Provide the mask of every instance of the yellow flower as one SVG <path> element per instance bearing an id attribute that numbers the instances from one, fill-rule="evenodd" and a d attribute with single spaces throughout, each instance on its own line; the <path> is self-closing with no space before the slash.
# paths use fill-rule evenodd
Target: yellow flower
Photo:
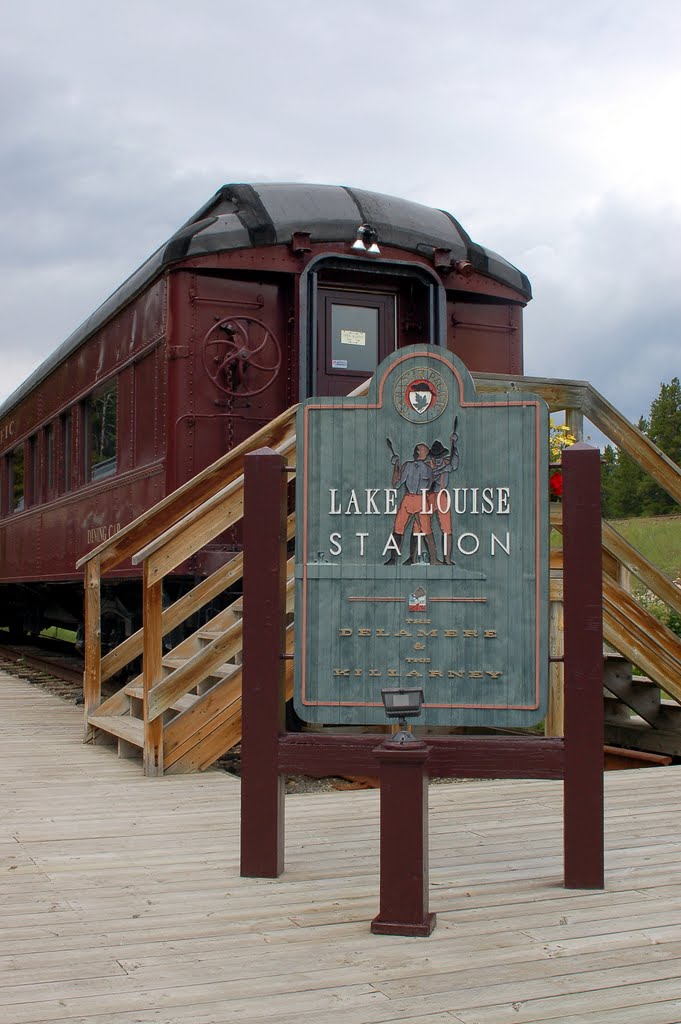
<path id="1" fill-rule="evenodd" d="M 550 420 L 549 443 L 549 456 L 551 462 L 560 462 L 562 451 L 576 442 L 576 438 L 570 431 L 567 424 L 556 424 L 551 416 Z"/>

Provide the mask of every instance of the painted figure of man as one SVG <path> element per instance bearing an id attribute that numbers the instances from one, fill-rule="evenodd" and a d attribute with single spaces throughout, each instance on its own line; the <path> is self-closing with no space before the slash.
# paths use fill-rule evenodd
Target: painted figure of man
<path id="1" fill-rule="evenodd" d="M 436 515 L 443 537 L 443 558 L 444 564 L 454 565 L 451 557 L 452 545 L 451 495 L 448 489 L 450 473 L 457 469 L 459 460 L 458 452 L 455 445 L 456 433 L 451 436 L 452 451 L 443 446 L 439 439 L 434 441 L 429 450 L 428 460 L 433 476 L 433 480 L 428 496 L 428 508 L 431 516 Z"/>
<path id="2" fill-rule="evenodd" d="M 425 541 L 431 564 L 443 564 L 438 558 L 432 534 L 431 515 L 423 515 L 424 502 L 434 482 L 432 466 L 428 463 L 429 445 L 420 443 L 415 446 L 412 459 L 400 464 L 399 456 L 391 448 L 393 469 L 392 486 L 398 489 L 404 486 L 404 491 L 395 516 L 391 538 L 388 543 L 390 552 L 386 565 L 395 565 L 400 554 L 403 537 L 410 522 L 412 523 L 413 548 L 417 550 L 416 537 L 420 534 Z M 405 564 L 411 564 L 414 560 L 412 550 Z"/>

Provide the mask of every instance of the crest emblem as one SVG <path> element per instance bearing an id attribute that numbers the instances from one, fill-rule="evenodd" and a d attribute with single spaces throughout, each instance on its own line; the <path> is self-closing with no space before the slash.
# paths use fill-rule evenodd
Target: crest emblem
<path id="1" fill-rule="evenodd" d="M 421 366 L 412 369 L 399 377 L 393 391 L 393 398 L 396 409 L 403 418 L 413 423 L 420 422 L 430 422 L 439 417 L 447 406 L 449 399 L 449 391 L 443 375 L 431 367 Z"/>
<path id="2" fill-rule="evenodd" d="M 426 592 L 422 587 L 418 587 L 414 592 L 409 595 L 408 602 L 408 609 L 410 613 L 417 612 L 425 612 L 427 605 L 427 597 Z"/>
<path id="3" fill-rule="evenodd" d="M 437 393 L 432 384 L 425 380 L 417 380 L 411 382 L 406 389 L 405 398 L 416 413 L 420 415 L 424 414 L 437 399 Z"/>

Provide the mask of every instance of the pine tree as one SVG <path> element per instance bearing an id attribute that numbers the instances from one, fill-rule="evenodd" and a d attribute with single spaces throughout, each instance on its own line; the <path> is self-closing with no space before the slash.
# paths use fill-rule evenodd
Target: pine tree
<path id="1" fill-rule="evenodd" d="M 622 518 L 639 516 L 667 514 L 679 510 L 678 504 L 661 488 L 625 453 L 607 445 L 603 453 L 602 474 L 602 495 L 603 515 L 607 518 Z M 681 384 L 678 377 L 674 377 L 669 384 L 662 383 L 658 397 L 652 402 L 648 419 L 641 417 L 637 425 L 639 430 L 647 436 L 677 465 L 681 465 Z"/>
<path id="2" fill-rule="evenodd" d="M 659 395 L 651 405 L 647 436 L 677 465 L 681 465 L 681 385 L 678 377 L 674 377 L 669 384 L 662 383 Z M 649 515 L 667 514 L 678 510 L 678 504 L 664 490 L 647 477 L 644 483 L 641 493 L 642 514 Z"/>

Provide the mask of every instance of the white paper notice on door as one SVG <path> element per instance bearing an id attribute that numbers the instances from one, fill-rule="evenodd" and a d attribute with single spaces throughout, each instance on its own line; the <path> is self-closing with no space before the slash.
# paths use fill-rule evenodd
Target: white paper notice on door
<path id="1" fill-rule="evenodd" d="M 366 333 L 361 331 L 341 330 L 340 335 L 340 340 L 341 344 L 359 346 L 366 346 Z"/>

